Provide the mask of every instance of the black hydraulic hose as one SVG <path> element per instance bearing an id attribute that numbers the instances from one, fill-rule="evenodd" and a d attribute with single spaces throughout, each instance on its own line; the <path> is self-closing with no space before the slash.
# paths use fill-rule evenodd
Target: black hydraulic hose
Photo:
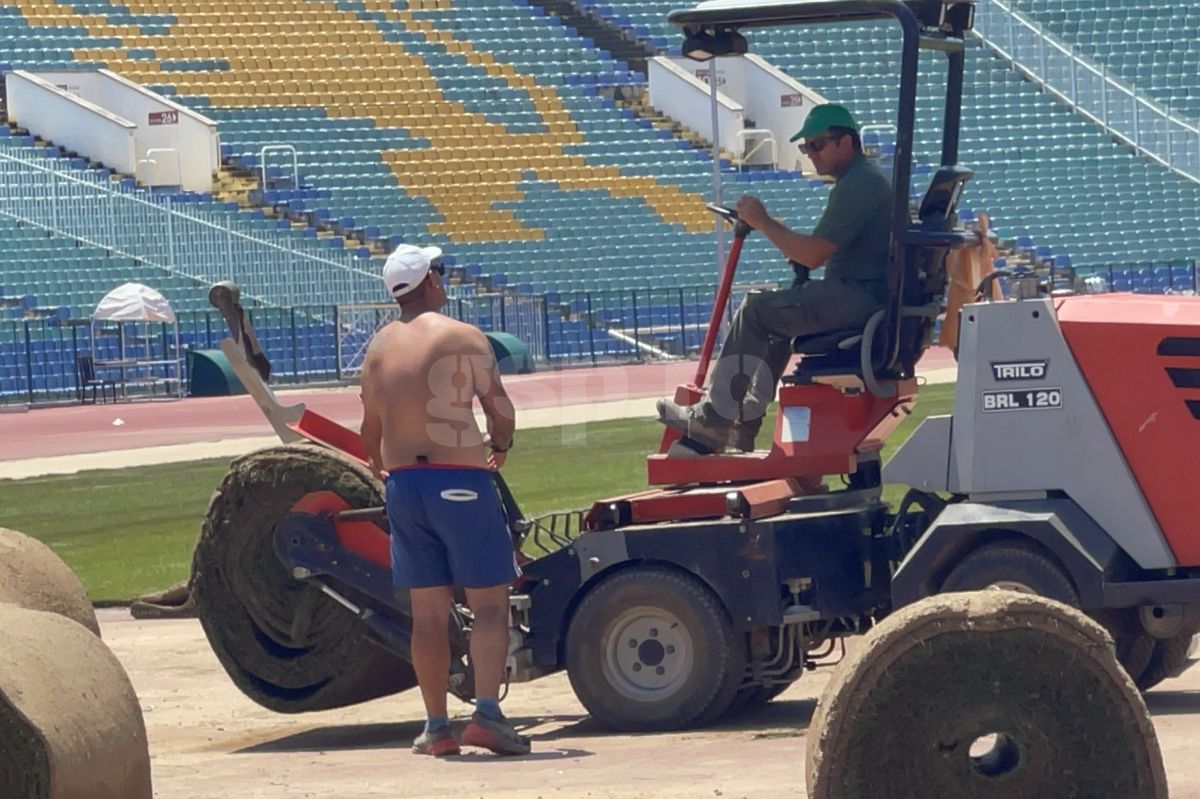
<path id="1" fill-rule="evenodd" d="M 977 296 L 987 298 L 991 296 L 991 288 L 994 281 L 1002 277 L 1007 278 L 1011 278 L 1015 276 L 1010 270 L 1004 269 L 998 269 L 987 275 L 981 280 L 976 289 Z"/>

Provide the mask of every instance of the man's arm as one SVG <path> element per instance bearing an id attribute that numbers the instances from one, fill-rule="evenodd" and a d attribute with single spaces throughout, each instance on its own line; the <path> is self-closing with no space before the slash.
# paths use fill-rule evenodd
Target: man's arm
<path id="1" fill-rule="evenodd" d="M 473 380 L 475 391 L 487 421 L 487 430 L 493 449 L 488 462 L 495 468 L 502 466 L 506 458 L 506 452 L 496 450 L 506 450 L 512 445 L 515 428 L 515 408 L 502 383 L 498 366 L 489 343 L 483 333 L 477 329 L 472 331 L 471 337 Z"/>
<path id="2" fill-rule="evenodd" d="M 829 241 L 816 235 L 807 235 L 790 229 L 774 218 L 770 217 L 762 203 L 756 198 L 747 195 L 739 199 L 737 206 L 739 217 L 749 225 L 763 233 L 789 260 L 797 262 L 812 269 L 822 266 L 839 247 Z"/>
<path id="3" fill-rule="evenodd" d="M 820 268 L 838 248 L 830 242 L 817 236 L 804 234 L 791 230 L 777 220 L 769 218 L 759 230 L 789 259 L 812 269 Z"/>
<path id="4" fill-rule="evenodd" d="M 375 383 L 378 378 L 377 338 L 372 340 L 364 359 L 360 397 L 363 405 L 363 418 L 360 430 L 360 434 L 372 469 L 377 472 L 382 471 L 384 467 L 381 450 L 382 440 L 382 421 L 376 405 L 376 397 Z"/>

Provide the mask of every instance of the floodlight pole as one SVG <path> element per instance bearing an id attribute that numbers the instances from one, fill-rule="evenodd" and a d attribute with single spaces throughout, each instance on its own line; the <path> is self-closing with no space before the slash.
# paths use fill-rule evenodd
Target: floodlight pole
<path id="1" fill-rule="evenodd" d="M 709 62 L 710 104 L 711 118 L 714 204 L 723 205 L 721 166 L 720 161 L 719 130 L 719 114 L 717 64 L 718 60 L 715 56 Z M 725 262 L 725 246 L 724 221 L 722 217 L 716 215 L 715 219 L 716 239 L 716 259 L 719 281 Z"/>

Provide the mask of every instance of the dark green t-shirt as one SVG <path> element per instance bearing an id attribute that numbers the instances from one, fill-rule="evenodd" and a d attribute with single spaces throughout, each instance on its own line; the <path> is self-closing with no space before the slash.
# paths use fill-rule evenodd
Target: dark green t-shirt
<path id="1" fill-rule="evenodd" d="M 859 153 L 833 186 L 826 209 L 812 234 L 838 246 L 825 265 L 825 278 L 860 283 L 883 304 L 887 298 L 887 268 L 892 192 L 891 181 L 863 155 Z"/>

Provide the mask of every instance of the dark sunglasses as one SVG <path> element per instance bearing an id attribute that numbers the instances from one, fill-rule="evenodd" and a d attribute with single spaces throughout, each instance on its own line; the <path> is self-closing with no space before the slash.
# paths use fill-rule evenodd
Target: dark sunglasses
<path id="1" fill-rule="evenodd" d="M 445 267 L 442 261 L 439 259 L 431 262 L 429 269 L 441 276 L 445 276 Z"/>
<path id="2" fill-rule="evenodd" d="M 822 137 L 818 137 L 809 142 L 803 143 L 798 145 L 798 149 L 804 154 L 818 153 L 838 137 L 833 135 L 829 135 Z"/>

